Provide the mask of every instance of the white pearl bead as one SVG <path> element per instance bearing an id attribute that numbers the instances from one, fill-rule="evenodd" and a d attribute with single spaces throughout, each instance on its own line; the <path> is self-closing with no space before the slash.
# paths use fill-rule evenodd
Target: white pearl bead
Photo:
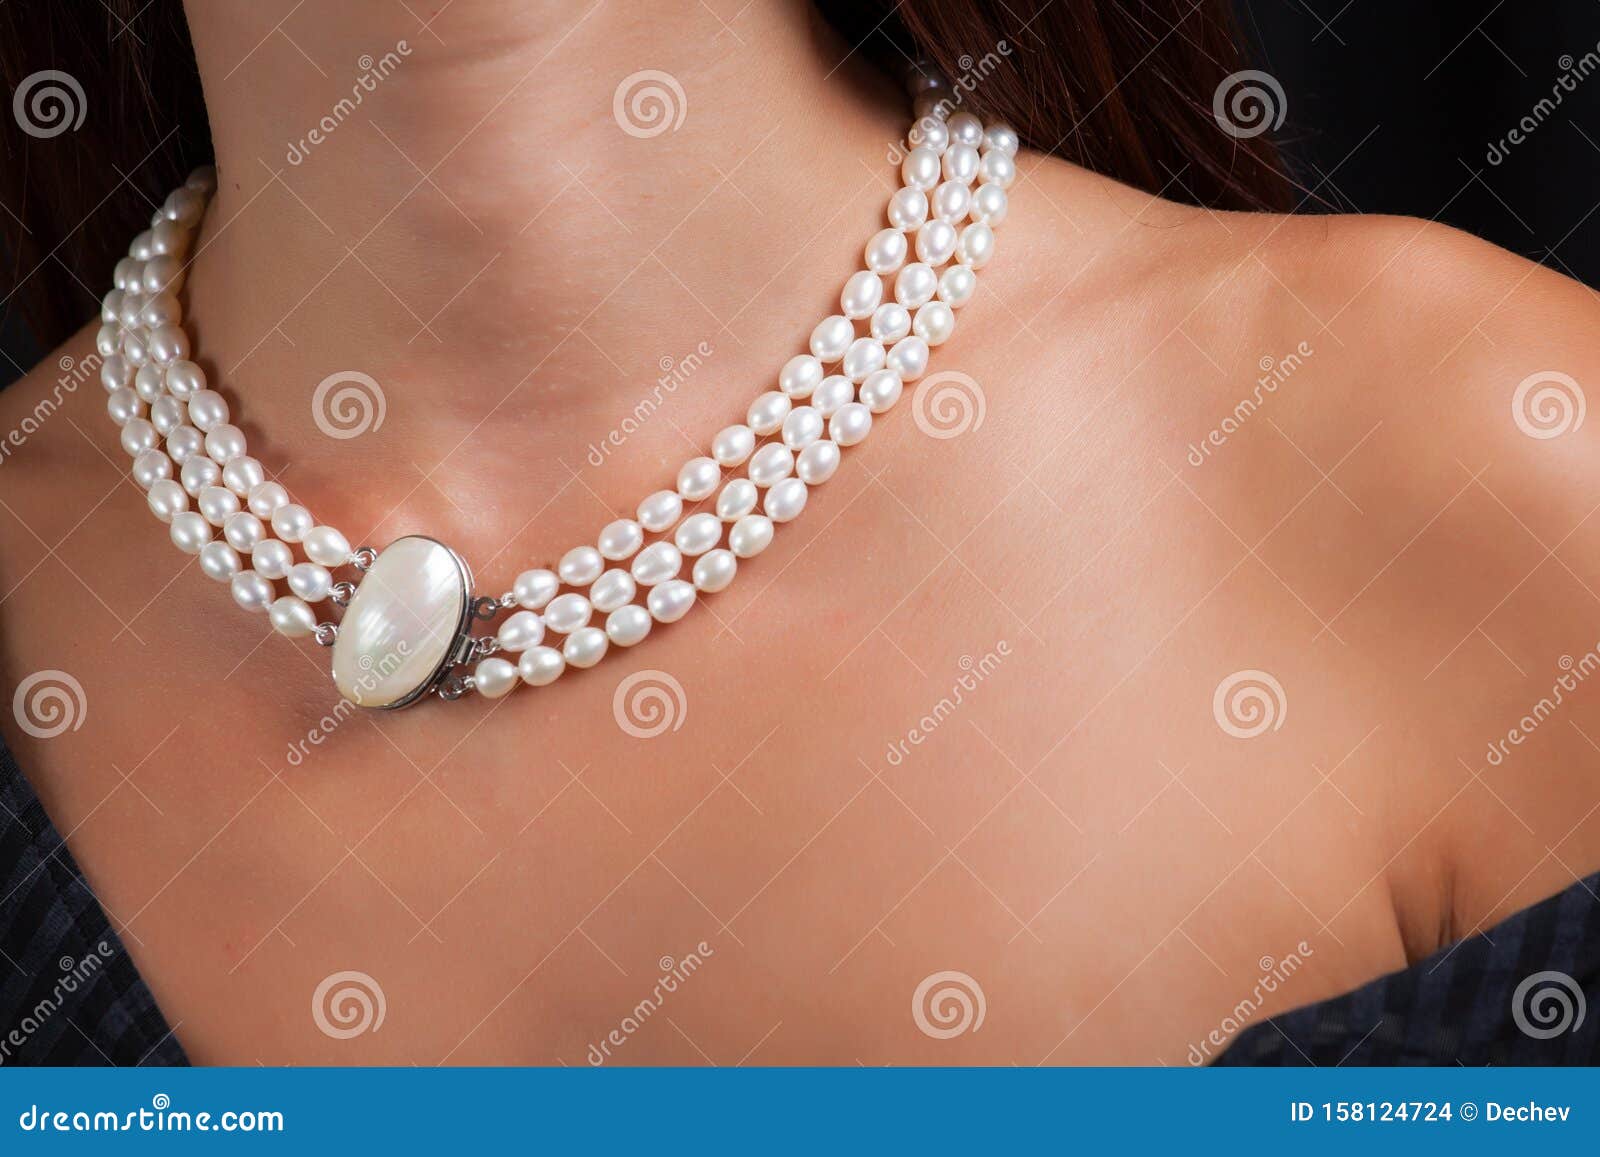
<path id="1" fill-rule="evenodd" d="M 749 479 L 758 487 L 768 487 L 792 473 L 793 465 L 793 453 L 784 445 L 774 441 L 763 446 L 753 455 L 748 468 Z"/>
<path id="2" fill-rule="evenodd" d="M 132 418 L 122 426 L 120 440 L 123 448 L 132 458 L 159 445 L 159 436 L 154 426 L 148 421 L 142 418 Z"/>
<path id="3" fill-rule="evenodd" d="M 794 409 L 785 420 L 782 429 L 782 439 L 784 444 L 792 450 L 799 451 L 822 436 L 826 422 L 818 410 L 810 405 Z"/>
<path id="4" fill-rule="evenodd" d="M 130 291 L 136 288 L 133 283 L 132 272 L 141 268 L 139 263 L 130 257 L 119 259 L 114 268 L 113 281 L 117 288 Z M 140 278 L 142 283 L 142 272 Z"/>
<path id="5" fill-rule="evenodd" d="M 114 423 L 121 426 L 134 419 L 144 417 L 145 405 L 133 389 L 126 387 L 120 387 L 109 394 L 107 398 L 107 412 Z M 160 433 L 160 427 L 156 426 L 157 432 Z"/>
<path id="6" fill-rule="evenodd" d="M 962 230 L 956 252 L 956 256 L 961 263 L 975 269 L 982 269 L 994 255 L 994 238 L 992 230 L 988 225 L 980 223 L 972 223 Z"/>
<path id="7" fill-rule="evenodd" d="M 129 387 L 133 381 L 135 370 L 121 355 L 114 354 L 103 358 L 100 369 L 100 379 L 103 387 L 109 392 Z"/>
<path id="8" fill-rule="evenodd" d="M 914 333 L 930 347 L 940 345 L 950 337 L 953 332 L 955 324 L 955 316 L 950 306 L 941 301 L 931 301 L 919 308 L 916 314 L 913 327 Z"/>
<path id="9" fill-rule="evenodd" d="M 725 589 L 735 579 L 737 568 L 737 558 L 730 550 L 719 548 L 709 552 L 697 559 L 692 572 L 694 585 L 702 592 L 715 593 Z"/>
<path id="10" fill-rule="evenodd" d="M 750 513 L 755 507 L 760 497 L 755 484 L 746 478 L 731 479 L 725 486 L 718 498 L 716 512 L 719 518 L 726 522 L 735 521 Z"/>
<path id="11" fill-rule="evenodd" d="M 159 480 L 170 478 L 173 470 L 172 460 L 158 448 L 142 452 L 133 462 L 132 475 L 139 486 L 147 490 Z"/>
<path id="12" fill-rule="evenodd" d="M 277 598 L 270 607 L 269 618 L 274 630 L 287 637 L 303 637 L 313 634 L 317 625 L 316 617 L 311 607 L 297 597 L 290 595 Z"/>
<path id="13" fill-rule="evenodd" d="M 265 536 L 265 527 L 257 516 L 247 511 L 242 511 L 233 515 L 224 523 L 223 532 L 225 540 L 237 550 L 247 552 L 252 550 Z"/>
<path id="14" fill-rule="evenodd" d="M 590 588 L 589 597 L 594 608 L 601 613 L 609 613 L 632 601 L 637 591 L 637 584 L 628 570 L 618 568 L 608 570 L 597 579 Z"/>
<path id="15" fill-rule="evenodd" d="M 951 115 L 946 122 L 951 135 L 952 141 L 976 149 L 983 141 L 983 127 L 978 117 L 970 112 L 960 111 Z"/>
<path id="16" fill-rule="evenodd" d="M 315 524 L 309 510 L 298 504 L 290 503 L 279 507 L 271 513 L 271 524 L 274 532 L 280 538 L 289 543 L 296 543 L 302 541 Z"/>
<path id="17" fill-rule="evenodd" d="M 331 591 L 333 579 L 327 567 L 314 562 L 303 562 L 292 566 L 287 576 L 287 584 L 294 594 L 309 603 L 315 603 L 327 598 Z"/>
<path id="18" fill-rule="evenodd" d="M 925 372 L 929 358 L 929 350 L 927 342 L 919 336 L 912 336 L 900 340 L 888 353 L 887 366 L 899 374 L 903 381 L 915 381 Z"/>
<path id="19" fill-rule="evenodd" d="M 824 418 L 831 416 L 841 406 L 853 400 L 856 392 L 855 385 L 849 378 L 842 375 L 835 375 L 824 380 L 811 399 L 813 407 Z"/>
<path id="20" fill-rule="evenodd" d="M 798 478 L 791 477 L 778 482 L 767 492 L 763 504 L 764 513 L 775 522 L 787 522 L 798 516 L 803 511 L 809 494 L 806 484 Z"/>
<path id="21" fill-rule="evenodd" d="M 912 149 L 906 156 L 902 164 L 901 173 L 905 186 L 923 190 L 931 190 L 938 181 L 940 173 L 940 155 L 931 148 L 919 147 Z"/>
<path id="22" fill-rule="evenodd" d="M 677 479 L 677 491 L 687 502 L 697 502 L 714 493 L 721 481 L 722 469 L 718 462 L 708 457 L 698 457 L 691 460 L 680 469 Z"/>
<path id="23" fill-rule="evenodd" d="M 606 622 L 606 634 L 612 643 L 621 647 L 634 646 L 650 633 L 654 621 L 645 607 L 630 604 L 618 608 L 609 615 Z"/>
<path id="24" fill-rule="evenodd" d="M 169 479 L 160 479 L 151 486 L 147 495 L 147 502 L 151 511 L 161 522 L 170 523 L 176 515 L 188 509 L 189 496 L 179 484 Z"/>
<path id="25" fill-rule="evenodd" d="M 979 154 L 975 148 L 964 144 L 953 144 L 942 156 L 942 172 L 947 181 L 959 182 L 969 185 L 979 170 Z"/>
<path id="26" fill-rule="evenodd" d="M 147 298 L 131 286 L 125 292 L 119 312 L 118 320 L 120 327 L 117 337 L 116 348 L 120 350 L 122 346 L 122 338 L 125 331 L 141 328 L 141 316 L 144 304 Z"/>
<path id="27" fill-rule="evenodd" d="M 841 310 L 848 319 L 857 320 L 868 318 L 882 301 L 883 283 L 879 275 L 867 270 L 856 272 L 847 282 L 840 296 Z M 821 379 L 821 365 L 819 361 L 815 380 L 811 384 L 813 388 Z"/>
<path id="28" fill-rule="evenodd" d="M 654 586 L 678 575 L 682 563 L 682 556 L 677 547 L 670 542 L 658 541 L 645 548 L 633 561 L 631 568 L 632 577 L 642 586 Z"/>
<path id="29" fill-rule="evenodd" d="M 978 167 L 978 176 L 980 183 L 994 185 L 1003 190 L 1008 189 L 1013 184 L 1016 174 L 1016 165 L 1011 157 L 999 151 L 990 151 L 983 156 Z"/>
<path id="30" fill-rule="evenodd" d="M 573 633 L 563 644 L 563 655 L 568 665 L 577 668 L 588 668 L 597 664 L 604 656 L 609 647 L 609 637 L 605 631 L 596 627 L 585 627 Z"/>
<path id="31" fill-rule="evenodd" d="M 206 388 L 196 393 L 189 399 L 188 406 L 189 417 L 192 423 L 204 433 L 228 422 L 230 415 L 229 406 L 221 394 Z"/>
<path id="32" fill-rule="evenodd" d="M 268 579 L 277 580 L 285 577 L 294 564 L 293 552 L 287 544 L 277 539 L 265 538 L 253 547 L 251 553 L 252 568 L 259 574 Z"/>
<path id="33" fill-rule="evenodd" d="M 778 429 L 792 407 L 791 399 L 784 393 L 769 391 L 759 396 L 752 404 L 747 413 L 747 424 L 754 434 L 765 437 Z"/>
<path id="34" fill-rule="evenodd" d="M 722 466 L 735 467 L 743 463 L 753 451 L 756 440 L 755 432 L 745 425 L 731 425 L 718 432 L 712 442 L 712 456 Z"/>
<path id="35" fill-rule="evenodd" d="M 166 325 L 177 325 L 181 320 L 182 311 L 176 296 L 170 293 L 159 293 L 144 299 L 138 313 L 138 324 L 153 329 Z"/>
<path id="36" fill-rule="evenodd" d="M 320 525 L 314 527 L 304 534 L 302 545 L 307 557 L 313 562 L 330 567 L 342 565 L 348 561 L 353 551 L 347 537 L 331 526 Z"/>
<path id="37" fill-rule="evenodd" d="M 206 576 L 218 582 L 227 582 L 242 569 L 242 563 L 237 552 L 224 541 L 214 540 L 205 544 L 199 555 L 201 569 Z"/>
<path id="38" fill-rule="evenodd" d="M 970 266 L 958 264 L 948 267 L 941 276 L 938 297 L 953 308 L 959 308 L 968 302 L 975 292 L 977 285 L 976 275 Z"/>
<path id="39" fill-rule="evenodd" d="M 639 524 L 652 533 L 666 529 L 683 516 L 683 500 L 676 490 L 658 490 L 639 504 Z"/>
<path id="40" fill-rule="evenodd" d="M 533 569 L 522 572 L 516 576 L 513 585 L 513 598 L 520 607 L 531 610 L 538 610 L 546 606 L 555 595 L 561 583 L 557 575 L 546 569 Z"/>
<path id="41" fill-rule="evenodd" d="M 244 434 L 237 426 L 225 424 L 217 427 L 205 434 L 205 452 L 214 460 L 221 464 L 225 464 L 235 458 L 245 454 L 247 447 Z"/>
<path id="42" fill-rule="evenodd" d="M 168 395 L 161 395 L 151 404 L 150 419 L 157 431 L 163 438 L 169 435 L 185 421 L 184 405 Z"/>
<path id="43" fill-rule="evenodd" d="M 265 480 L 265 472 L 261 463 L 255 458 L 245 455 L 230 460 L 222 470 L 221 477 L 224 485 L 242 498 L 248 496 L 252 489 Z"/>
<path id="44" fill-rule="evenodd" d="M 938 153 L 942 154 L 949 144 L 949 133 L 945 122 L 937 116 L 919 116 L 908 134 L 908 139 L 913 146 L 927 147 Z"/>
<path id="45" fill-rule="evenodd" d="M 118 330 L 113 326 L 108 324 L 101 326 L 96 335 L 96 350 L 103 360 L 114 356 L 118 356 L 117 351 L 120 345 L 120 336 Z M 104 369 L 102 361 L 102 374 Z"/>
<path id="46" fill-rule="evenodd" d="M 133 376 L 133 388 L 140 398 L 147 403 L 153 404 L 168 394 L 165 383 L 165 368 L 150 362 L 136 370 Z M 183 404 L 179 399 L 171 398 L 173 402 L 181 408 Z M 186 409 L 184 413 L 186 419 Z"/>
<path id="47" fill-rule="evenodd" d="M 886 353 L 882 342 L 870 337 L 855 339 L 847 350 L 841 362 L 840 368 L 842 373 L 853 382 L 858 382 L 884 365 Z"/>
<path id="48" fill-rule="evenodd" d="M 179 326 L 163 325 L 152 330 L 148 346 L 152 361 L 166 366 L 177 360 L 186 359 L 190 352 L 190 344 L 186 333 Z"/>
<path id="49" fill-rule="evenodd" d="M 557 596 L 548 603 L 544 612 L 545 626 L 561 634 L 570 634 L 588 624 L 592 614 L 592 605 L 588 599 L 581 595 L 569 592 Z"/>
<path id="50" fill-rule="evenodd" d="M 904 337 L 910 332 L 911 318 L 909 311 L 897 303 L 884 303 L 874 314 L 869 325 L 869 331 L 872 337 L 882 342 L 891 343 Z"/>
<path id="51" fill-rule="evenodd" d="M 682 555 L 691 557 L 700 556 L 720 542 L 723 527 L 721 520 L 715 515 L 706 511 L 689 516 L 678 528 L 674 537 L 674 543 Z"/>
<path id="52" fill-rule="evenodd" d="M 988 125 L 984 132 L 983 144 L 986 149 L 996 150 L 1010 156 L 1014 156 L 1020 145 L 1018 134 L 1011 126 L 1003 122 Z"/>
<path id="53" fill-rule="evenodd" d="M 903 385 L 899 374 L 892 370 L 885 369 L 871 376 L 863 382 L 860 391 L 860 401 L 876 414 L 886 412 L 898 401 L 902 393 Z"/>
<path id="54" fill-rule="evenodd" d="M 206 389 L 206 378 L 202 369 L 192 361 L 180 360 L 167 367 L 165 374 L 165 384 L 169 393 L 180 400 L 192 399 L 194 395 Z"/>
<path id="55" fill-rule="evenodd" d="M 102 300 L 101 319 L 102 323 L 109 324 L 117 321 L 124 296 L 124 291 L 120 289 L 113 289 L 107 293 Z"/>
<path id="56" fill-rule="evenodd" d="M 663 623 L 673 623 L 684 617 L 692 607 L 697 596 L 696 588 L 689 582 L 679 579 L 674 579 L 652 589 L 647 599 L 648 611 L 654 619 Z"/>
<path id="57" fill-rule="evenodd" d="M 171 537 L 174 544 L 184 553 L 197 555 L 207 542 L 211 541 L 211 528 L 204 517 L 194 511 L 185 511 L 174 514 L 171 521 Z"/>
<path id="58" fill-rule="evenodd" d="M 473 689 L 479 694 L 488 699 L 498 699 L 510 692 L 516 685 L 519 674 L 518 667 L 503 658 L 489 657 L 480 661 L 473 669 Z"/>
<path id="59" fill-rule="evenodd" d="M 864 252 L 864 263 L 869 271 L 879 274 L 893 273 L 904 262 L 908 249 L 906 234 L 894 229 L 885 229 L 874 235 L 868 243 Z"/>
<path id="60" fill-rule="evenodd" d="M 931 266 L 943 265 L 955 251 L 958 235 L 953 225 L 948 222 L 935 219 L 926 223 L 918 229 L 916 237 L 916 251 L 919 260 Z"/>
<path id="61" fill-rule="evenodd" d="M 191 235 L 189 231 L 175 222 L 164 219 L 154 225 L 150 232 L 153 255 L 167 255 L 181 257 L 187 252 Z"/>
<path id="62" fill-rule="evenodd" d="M 895 284 L 895 300 L 909 309 L 915 309 L 931 299 L 937 288 L 938 276 L 930 266 L 921 262 L 907 264 L 898 274 Z"/>
<path id="63" fill-rule="evenodd" d="M 199 511 L 211 525 L 221 527 L 232 514 L 239 513 L 240 505 L 238 496 L 228 489 L 213 485 L 203 489 L 198 498 L 197 506 Z"/>
<path id="64" fill-rule="evenodd" d="M 503 650 L 520 653 L 539 645 L 544 639 L 545 625 L 542 619 L 533 611 L 521 610 L 509 616 L 500 626 L 495 638 Z"/>
<path id="65" fill-rule="evenodd" d="M 128 329 L 123 332 L 120 345 L 124 360 L 135 369 L 146 364 L 149 360 L 149 352 L 142 330 Z"/>
<path id="66" fill-rule="evenodd" d="M 545 686 L 554 682 L 564 672 L 566 661 L 560 650 L 547 646 L 539 646 L 524 652 L 518 661 L 518 672 L 523 682 L 531 686 Z"/>
<path id="67" fill-rule="evenodd" d="M 252 487 L 248 495 L 247 504 L 251 512 L 262 518 L 269 518 L 276 510 L 289 503 L 287 492 L 281 484 L 274 481 L 267 481 Z"/>
<path id="68" fill-rule="evenodd" d="M 887 210 L 888 221 L 892 227 L 902 232 L 914 229 L 926 220 L 929 209 L 929 201 L 927 195 L 918 188 L 906 187 L 898 190 L 891 196 Z"/>
<path id="69" fill-rule="evenodd" d="M 603 558 L 613 561 L 618 561 L 629 557 L 639 549 L 643 541 L 643 530 L 639 523 L 631 519 L 617 519 L 603 528 L 598 537 L 597 546 Z"/>
<path id="70" fill-rule="evenodd" d="M 167 219 L 175 221 L 185 227 L 192 227 L 198 223 L 204 211 L 205 199 L 200 192 L 185 185 L 172 191 L 162 205 L 162 213 Z"/>
<path id="71" fill-rule="evenodd" d="M 206 436 L 192 426 L 180 426 L 167 436 L 167 456 L 181 466 L 190 459 L 199 457 L 204 449 Z"/>
<path id="72" fill-rule="evenodd" d="M 185 460 L 179 469 L 179 478 L 186 492 L 196 497 L 207 488 L 216 485 L 220 479 L 221 471 L 215 462 L 204 456 L 194 456 Z"/>
<path id="73" fill-rule="evenodd" d="M 953 180 L 942 183 L 935 191 L 933 199 L 934 215 L 942 220 L 953 223 L 968 215 L 972 201 L 972 192 L 968 185 L 960 181 Z"/>
<path id="74" fill-rule="evenodd" d="M 805 448 L 798 457 L 796 465 L 796 476 L 807 485 L 820 485 L 831 478 L 839 465 L 841 457 L 838 445 L 831 440 L 820 440 Z"/>
<path id="75" fill-rule="evenodd" d="M 759 515 L 748 515 L 734 524 L 729 533 L 729 548 L 739 558 L 749 558 L 759 554 L 770 544 L 773 536 L 773 524 L 769 518 Z"/>
<path id="76" fill-rule="evenodd" d="M 570 586 L 585 586 L 595 581 L 603 571 L 605 561 L 596 548 L 586 545 L 573 548 L 563 555 L 557 566 L 557 573 L 564 583 Z"/>
<path id="77" fill-rule="evenodd" d="M 858 402 L 843 406 L 830 420 L 829 430 L 830 436 L 838 445 L 847 447 L 858 444 L 870 433 L 872 422 L 872 415 L 868 407 Z"/>
<path id="78" fill-rule="evenodd" d="M 182 262 L 172 256 L 156 256 L 146 263 L 143 271 L 142 288 L 145 293 L 177 292 L 181 290 L 186 278 L 186 267 Z"/>
<path id="79" fill-rule="evenodd" d="M 824 376 L 823 366 L 816 356 L 802 353 L 791 358 L 780 371 L 778 379 L 779 391 L 791 398 L 807 397 Z M 847 284 L 846 295 L 850 291 Z"/>
<path id="80" fill-rule="evenodd" d="M 1008 198 L 1006 192 L 996 185 L 984 184 L 979 187 L 971 197 L 970 215 L 973 221 L 985 223 L 993 227 L 1002 224 L 1008 212 Z"/>
<path id="81" fill-rule="evenodd" d="M 835 314 L 826 318 L 815 327 L 811 335 L 809 345 L 812 355 L 824 363 L 839 361 L 855 337 L 855 329 L 850 320 L 842 315 Z"/>
<path id="82" fill-rule="evenodd" d="M 258 612 L 265 612 L 273 601 L 275 592 L 271 583 L 266 579 L 252 570 L 245 570 L 233 576 L 230 582 L 230 592 L 236 604 L 247 611 Z"/>

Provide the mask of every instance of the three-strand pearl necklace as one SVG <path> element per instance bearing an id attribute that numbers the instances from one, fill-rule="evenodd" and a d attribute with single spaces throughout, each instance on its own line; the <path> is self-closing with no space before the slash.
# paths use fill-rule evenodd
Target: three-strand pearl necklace
<path id="1" fill-rule="evenodd" d="M 450 700 L 470 691 L 496 699 L 520 685 L 547 686 L 569 667 L 591 668 L 613 647 L 630 647 L 689 612 L 701 595 L 721 591 L 807 504 L 809 492 L 835 474 L 843 449 L 858 444 L 928 366 L 930 348 L 946 342 L 991 253 L 1015 173 L 1016 133 L 952 108 L 948 82 L 919 65 L 910 83 L 915 119 L 884 227 L 865 246 L 863 268 L 847 279 L 839 311 L 814 327 L 807 352 L 790 358 L 739 423 L 717 432 L 706 454 L 684 463 L 671 488 L 658 490 L 549 569 L 525 570 L 499 598 L 474 596 L 469 568 L 453 550 L 429 537 L 407 535 L 380 551 L 353 547 L 343 532 L 320 522 L 253 458 L 225 400 L 194 361 L 179 302 L 192 242 L 216 183 L 211 169 L 198 170 L 169 196 L 117 266 L 96 341 L 109 410 L 152 512 L 170 527 L 171 540 L 248 611 L 265 613 L 276 632 L 331 646 L 333 679 L 340 693 L 358 706 L 401 707 L 433 692 Z M 511 611 L 493 634 L 473 634 L 473 625 Z M 318 617 L 323 602 L 344 608 L 337 622 Z"/>

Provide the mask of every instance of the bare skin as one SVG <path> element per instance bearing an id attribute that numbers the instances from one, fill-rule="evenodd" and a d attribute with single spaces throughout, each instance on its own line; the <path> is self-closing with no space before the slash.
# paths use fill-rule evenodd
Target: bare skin
<path id="1" fill-rule="evenodd" d="M 1524 742 L 1487 754 L 1600 639 L 1597 425 L 1534 439 L 1512 417 L 1517 384 L 1543 370 L 1600 382 L 1591 292 L 1551 272 L 1422 221 L 1217 214 L 1183 207 L 1027 154 L 995 261 L 936 364 L 980 383 L 984 421 L 954 439 L 926 436 L 909 395 L 732 588 L 638 647 L 545 689 L 342 721 L 307 743 L 336 705 L 320 649 L 275 638 L 174 550 L 131 481 L 94 381 L 77 390 L 0 466 L 0 691 L 45 668 L 70 671 L 86 692 L 81 727 L 42 741 L 0 712 L 0 727 L 191 1056 L 202 1063 L 583 1063 L 653 992 L 666 956 L 699 968 L 607 1053 L 617 1063 L 1190 1063 L 1220 1051 L 1211 1032 L 1348 990 L 1485 926 L 1600 867 L 1600 691 L 1580 682 Z M 248 17 L 192 13 L 223 174 L 187 291 L 197 347 L 266 465 L 323 518 L 368 543 L 426 531 L 460 549 L 491 593 L 628 510 L 742 409 L 830 306 L 889 194 L 883 148 L 902 131 L 896 94 L 809 30 L 800 12 L 757 4 L 725 32 L 696 4 L 652 27 L 610 10 L 543 14 L 522 36 L 507 13 L 448 10 L 429 33 L 390 7 L 283 26 L 331 77 L 319 79 L 262 5 Z M 654 66 L 683 82 L 690 110 L 679 131 L 641 140 L 619 131 L 609 101 L 620 76 Z M 317 381 L 346 368 L 372 374 L 387 399 L 383 426 L 346 441 L 320 433 L 309 402 Z M 351 61 L 404 37 L 414 55 L 299 166 L 280 158 L 349 85 Z M 307 1009 L 320 981 L 345 969 L 370 974 L 387 1000 L 382 1030 L 334 1040 Z M 918 983 L 946 969 L 972 976 L 987 1001 L 983 1031 L 934 1040 L 910 1014 Z M 684 690 L 682 726 L 650 740 L 624 734 L 612 711 L 618 682 L 641 669 L 668 672 Z M 1275 726 L 1243 739 L 1220 726 L 1212 697 L 1236 671 L 1276 679 Z M 56 386 L 59 359 L 93 352 L 89 328 L 0 397 L 0 428 L 14 430 Z M 682 359 L 704 340 L 713 350 L 611 453 L 588 457 L 651 390 L 662 357 Z"/>

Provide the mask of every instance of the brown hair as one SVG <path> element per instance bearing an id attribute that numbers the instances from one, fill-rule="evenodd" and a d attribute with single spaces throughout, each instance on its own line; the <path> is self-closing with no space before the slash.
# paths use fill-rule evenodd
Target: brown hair
<path id="1" fill-rule="evenodd" d="M 848 41 L 888 67 L 902 67 L 913 53 L 933 61 L 952 79 L 970 106 L 1014 125 L 1024 143 L 1143 189 L 1215 208 L 1279 208 L 1293 188 L 1267 135 L 1233 136 L 1220 128 L 1211 106 L 1220 85 L 1242 66 L 1229 0 L 1145 0 L 1141 3 L 1094 0 L 816 0 L 818 8 Z M 19 306 L 41 347 L 55 346 L 94 313 L 100 285 L 140 220 L 147 219 L 182 173 L 210 159 L 211 145 L 197 69 L 180 0 L 99 0 L 95 3 L 0 3 L 0 71 L 14 98 L 28 103 L 29 115 L 0 115 L 0 288 L 6 313 Z M 83 122 L 71 131 L 51 132 L 87 109 Z"/>

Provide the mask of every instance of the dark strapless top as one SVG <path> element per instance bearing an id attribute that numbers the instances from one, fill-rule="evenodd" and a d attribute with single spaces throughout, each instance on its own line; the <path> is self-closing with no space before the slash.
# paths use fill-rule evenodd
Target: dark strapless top
<path id="1" fill-rule="evenodd" d="M 1214 1063 L 1221 1065 L 1537 1065 L 1600 1064 L 1600 883 L 1600 873 L 1402 971 L 1385 976 L 1342 996 L 1293 1010 L 1244 1029 Z M 186 1065 L 184 1051 L 56 830 L 5 746 L 0 742 L 0 1042 L 0 1065 Z"/>

